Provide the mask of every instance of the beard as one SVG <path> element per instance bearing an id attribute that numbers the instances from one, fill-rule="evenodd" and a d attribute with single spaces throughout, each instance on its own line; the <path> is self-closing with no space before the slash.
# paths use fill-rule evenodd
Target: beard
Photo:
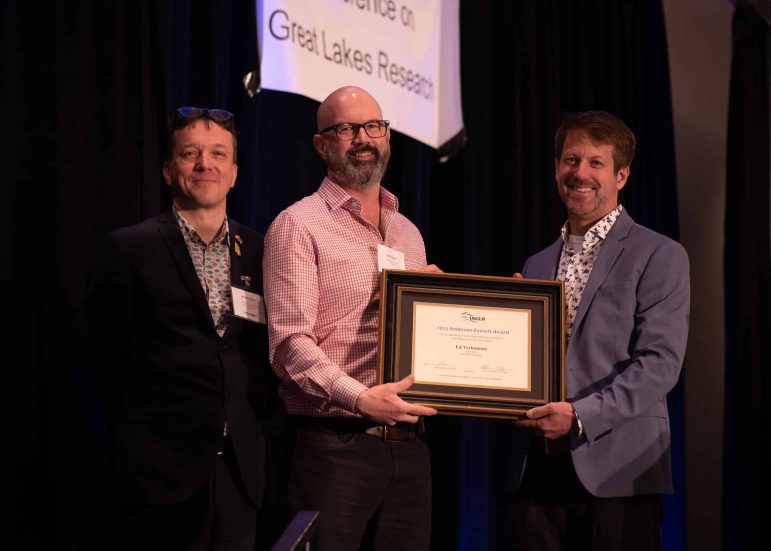
<path id="1" fill-rule="evenodd" d="M 342 155 L 336 153 L 327 148 L 326 153 L 326 160 L 328 169 L 335 177 L 340 184 L 355 189 L 365 189 L 379 183 L 385 173 L 390 157 L 390 144 L 386 144 L 386 150 L 382 153 L 376 148 L 370 145 L 363 144 L 351 148 Z M 371 152 L 375 157 L 373 161 L 363 161 L 356 158 L 356 153 Z"/>

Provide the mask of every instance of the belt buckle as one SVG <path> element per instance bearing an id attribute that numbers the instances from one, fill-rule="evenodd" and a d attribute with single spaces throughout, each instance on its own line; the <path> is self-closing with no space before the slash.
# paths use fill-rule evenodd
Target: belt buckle
<path id="1" fill-rule="evenodd" d="M 380 424 L 364 432 L 379 436 L 385 442 L 402 442 L 414 439 L 416 435 L 412 428 L 410 428 L 398 425 L 391 426 L 387 424 Z"/>

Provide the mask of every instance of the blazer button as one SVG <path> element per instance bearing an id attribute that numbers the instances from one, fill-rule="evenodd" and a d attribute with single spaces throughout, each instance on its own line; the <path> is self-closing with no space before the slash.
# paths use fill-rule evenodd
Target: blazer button
<path id="1" fill-rule="evenodd" d="M 227 347 L 228 346 L 224 343 L 220 343 L 218 347 L 219 351 L 221 352 L 225 352 Z"/>

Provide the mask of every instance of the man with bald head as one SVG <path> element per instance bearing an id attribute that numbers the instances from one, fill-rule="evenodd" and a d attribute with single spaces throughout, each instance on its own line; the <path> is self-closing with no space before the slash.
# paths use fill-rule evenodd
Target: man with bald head
<path id="1" fill-rule="evenodd" d="M 434 265 L 427 266 L 423 240 L 417 228 L 398 211 L 397 197 L 379 185 L 390 157 L 390 129 L 376 100 L 363 89 L 349 85 L 332 92 L 319 107 L 313 145 L 326 164 L 327 174 L 318 190 L 279 213 L 266 234 L 263 268 L 269 331 L 269 354 L 274 371 L 282 378 L 280 393 L 297 428 L 288 500 L 293 510 L 320 510 L 313 542 L 314 551 L 372 549 L 416 551 L 429 548 L 431 507 L 430 458 L 421 417 L 437 413 L 434 409 L 405 402 L 397 394 L 412 385 L 412 377 L 393 383 L 376 385 L 379 308 L 379 273 L 382 268 L 439 271 Z"/>

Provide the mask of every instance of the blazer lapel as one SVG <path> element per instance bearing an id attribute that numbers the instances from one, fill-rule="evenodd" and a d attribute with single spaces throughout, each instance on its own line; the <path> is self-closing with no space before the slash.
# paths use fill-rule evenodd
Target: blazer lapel
<path id="1" fill-rule="evenodd" d="M 252 285 L 256 284 L 256 278 L 250 274 L 244 274 L 244 265 L 252 266 L 250 261 L 253 250 L 251 244 L 240 236 L 240 225 L 232 219 L 228 217 L 228 224 L 230 235 L 230 264 L 231 286 L 248 291 L 254 291 Z M 236 331 L 240 330 L 244 322 L 242 318 L 233 315 L 228 323 L 226 335 L 232 331 Z"/>
<path id="2" fill-rule="evenodd" d="M 583 292 L 573 325 L 578 327 L 589 308 L 597 291 L 609 275 L 618 257 L 624 248 L 623 242 L 633 225 L 633 220 L 623 209 L 602 245 L 601 251 L 595 263 Z"/>
<path id="3" fill-rule="evenodd" d="M 158 230 L 168 247 L 170 253 L 177 265 L 183 280 L 198 307 L 206 317 L 214 329 L 214 323 L 205 294 L 197 274 L 176 218 L 171 211 L 165 211 L 158 216 Z"/>
<path id="4" fill-rule="evenodd" d="M 542 277 L 544 279 L 555 280 L 557 276 L 557 272 L 560 257 L 563 246 L 563 240 L 561 236 L 552 244 L 549 250 L 547 262 L 543 266 L 544 271 Z"/>

